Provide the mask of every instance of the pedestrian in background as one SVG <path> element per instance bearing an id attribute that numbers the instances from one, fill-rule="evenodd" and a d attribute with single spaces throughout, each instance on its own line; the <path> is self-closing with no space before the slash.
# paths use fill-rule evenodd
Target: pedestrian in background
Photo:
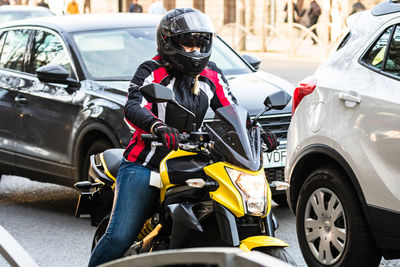
<path id="1" fill-rule="evenodd" d="M 301 17 L 303 16 L 305 11 L 304 10 L 300 12 L 300 10 L 297 5 L 297 3 L 293 2 L 292 1 L 293 9 L 293 21 L 294 23 L 298 23 L 299 22 Z M 288 5 L 287 2 L 284 8 L 285 13 L 286 11 L 286 16 L 284 22 L 287 23 L 288 21 Z"/>
<path id="2" fill-rule="evenodd" d="M 153 1 L 149 8 L 149 12 L 147 13 L 154 14 L 159 14 L 161 15 L 165 13 L 166 11 L 166 9 L 164 7 L 162 2 L 157 0 L 153 0 Z"/>
<path id="3" fill-rule="evenodd" d="M 142 7 L 138 2 L 138 0 L 133 0 L 132 3 L 129 8 L 129 12 L 134 13 L 141 13 L 143 12 L 143 8 Z"/>
<path id="4" fill-rule="evenodd" d="M 318 3 L 314 0 L 310 3 L 310 7 L 307 13 L 308 18 L 309 16 L 309 21 L 308 28 L 310 28 L 316 24 L 317 24 L 319 18 L 321 14 L 321 8 Z M 317 36 L 318 36 L 317 33 L 315 26 L 314 29 L 311 31 Z M 313 43 L 314 44 L 316 44 L 317 43 L 315 39 L 313 38 L 312 37 Z"/>
<path id="5" fill-rule="evenodd" d="M 89 0 L 85 0 L 84 5 L 83 12 L 86 13 L 91 13 L 91 1 Z"/>
<path id="6" fill-rule="evenodd" d="M 71 0 L 67 7 L 67 14 L 78 14 L 79 12 L 79 10 L 77 2 L 75 0 Z"/>
<path id="7" fill-rule="evenodd" d="M 40 6 L 44 7 L 49 8 L 49 5 L 43 0 L 42 0 L 36 4 L 38 5 L 36 6 Z"/>
<path id="8" fill-rule="evenodd" d="M 8 0 L 0 0 L 0 5 L 10 5 L 10 4 Z"/>
<path id="9" fill-rule="evenodd" d="M 350 14 L 349 15 L 349 16 L 358 12 L 364 11 L 366 9 L 364 5 L 359 1 L 358 1 L 352 5 L 352 10 Z"/>

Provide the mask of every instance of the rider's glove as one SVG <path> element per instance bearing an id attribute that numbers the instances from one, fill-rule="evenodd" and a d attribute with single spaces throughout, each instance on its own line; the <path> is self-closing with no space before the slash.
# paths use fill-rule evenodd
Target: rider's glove
<path id="1" fill-rule="evenodd" d="M 267 148 L 266 152 L 271 152 L 275 150 L 279 144 L 279 142 L 275 134 L 269 131 L 263 131 L 265 130 L 261 131 L 261 137 L 265 144 L 266 144 Z"/>
<path id="2" fill-rule="evenodd" d="M 159 122 L 154 125 L 152 130 L 162 141 L 163 146 L 167 149 L 170 150 L 175 150 L 175 152 L 178 148 L 179 142 L 179 131 L 175 128 L 171 127 L 161 122 Z"/>

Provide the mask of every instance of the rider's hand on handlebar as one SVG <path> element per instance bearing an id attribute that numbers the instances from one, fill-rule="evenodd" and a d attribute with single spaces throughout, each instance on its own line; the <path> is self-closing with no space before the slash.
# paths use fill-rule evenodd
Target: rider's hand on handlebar
<path id="1" fill-rule="evenodd" d="M 262 131 L 261 133 L 261 137 L 266 145 L 267 147 L 267 151 L 265 152 L 271 152 L 276 149 L 279 144 L 279 143 L 275 134 L 269 131 Z"/>
<path id="2" fill-rule="evenodd" d="M 170 150 L 177 150 L 179 145 L 179 131 L 175 128 L 169 126 L 161 122 L 154 125 L 153 131 L 162 141 L 163 146 L 167 149 Z"/>

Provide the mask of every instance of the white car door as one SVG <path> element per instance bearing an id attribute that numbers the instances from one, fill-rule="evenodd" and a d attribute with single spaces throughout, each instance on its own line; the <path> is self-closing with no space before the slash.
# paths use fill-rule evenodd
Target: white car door
<path id="1" fill-rule="evenodd" d="M 341 151 L 354 171 L 362 188 L 368 205 L 372 205 L 400 212 L 400 159 L 398 155 L 400 150 L 400 26 L 395 24 L 383 29 L 371 39 L 370 45 L 361 51 L 360 56 L 354 59 L 344 77 L 347 89 L 334 92 L 338 100 L 333 104 L 335 111 L 331 114 L 336 114 L 335 123 L 332 127 L 332 137 L 338 141 L 334 145 L 337 150 Z"/>

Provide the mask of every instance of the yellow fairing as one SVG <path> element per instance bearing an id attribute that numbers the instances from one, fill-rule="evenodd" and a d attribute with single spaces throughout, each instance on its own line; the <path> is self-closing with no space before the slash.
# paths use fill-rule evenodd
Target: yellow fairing
<path id="1" fill-rule="evenodd" d="M 105 174 L 115 182 L 116 180 L 116 179 L 109 171 L 105 162 L 103 153 L 100 154 L 100 159 L 103 167 L 104 169 Z"/>
<path id="2" fill-rule="evenodd" d="M 267 236 L 254 236 L 245 239 L 241 241 L 240 248 L 244 251 L 249 252 L 255 248 L 260 247 L 288 247 L 289 245 L 283 241 L 279 239 L 273 237 Z"/>
<path id="3" fill-rule="evenodd" d="M 166 165 L 166 161 L 169 159 L 180 157 L 188 156 L 192 155 L 196 155 L 198 153 L 189 152 L 178 149 L 177 151 L 172 151 L 165 157 L 163 159 L 160 164 L 160 168 L 159 170 L 162 182 L 162 187 L 160 191 L 160 198 L 161 202 L 163 202 L 165 197 L 165 194 L 168 188 L 175 186 L 174 184 L 171 184 L 169 178 Z"/>
<path id="4" fill-rule="evenodd" d="M 247 173 L 251 175 L 258 175 L 264 171 L 263 169 L 254 172 L 244 169 L 238 167 L 225 162 L 217 162 L 217 163 L 203 167 L 206 174 L 218 182 L 219 188 L 215 191 L 210 193 L 210 197 L 214 200 L 221 204 L 234 214 L 237 217 L 241 217 L 245 215 L 245 210 L 243 204 L 242 196 L 233 184 L 226 171 L 225 167 L 231 168 L 243 172 Z M 265 215 L 270 211 L 271 205 L 271 194 L 270 189 L 266 181 L 267 187 L 267 209 Z"/>
<path id="5" fill-rule="evenodd" d="M 105 174 L 114 181 L 113 185 L 111 187 L 113 190 L 116 184 L 115 181 L 116 183 L 116 178 L 109 172 L 111 171 L 109 171 L 104 159 L 104 155 L 102 152 L 100 155 L 100 160 L 104 169 Z"/>

